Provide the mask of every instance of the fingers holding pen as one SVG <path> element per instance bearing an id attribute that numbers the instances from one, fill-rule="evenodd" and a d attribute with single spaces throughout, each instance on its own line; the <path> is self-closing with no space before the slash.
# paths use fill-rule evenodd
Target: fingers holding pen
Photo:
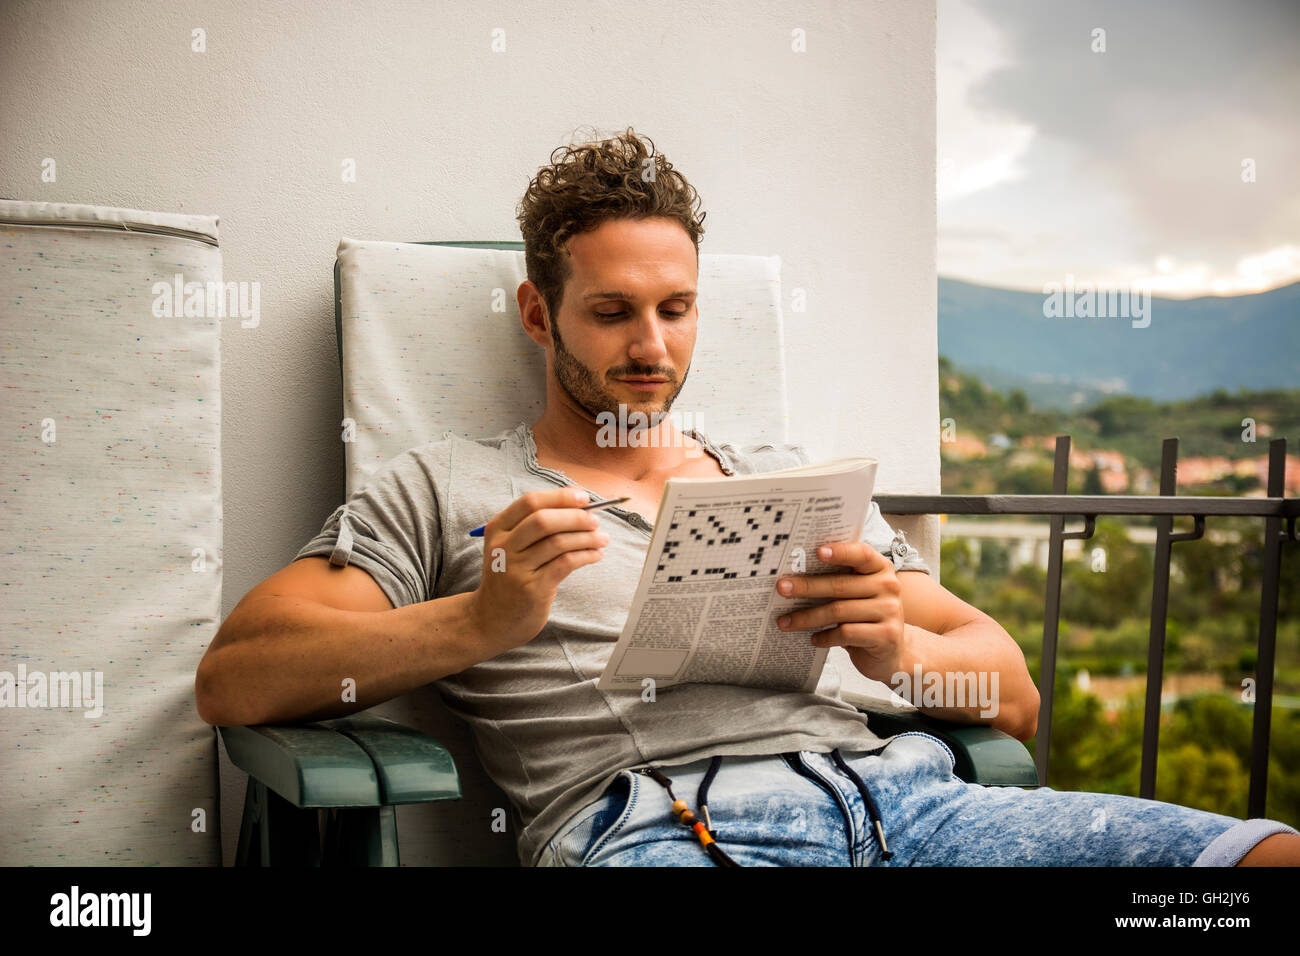
<path id="1" fill-rule="evenodd" d="M 485 551 L 491 552 L 501 548 L 507 563 L 524 573 L 536 573 L 560 558 L 567 556 L 565 574 L 581 564 L 597 560 L 611 538 L 600 526 L 600 520 L 586 492 L 570 487 L 526 494 L 515 500 L 484 526 Z"/>
<path id="2" fill-rule="evenodd" d="M 484 572 L 473 596 L 474 616 L 491 650 L 500 650 L 529 641 L 545 626 L 558 586 L 574 570 L 601 560 L 610 538 L 600 527 L 597 514 L 583 508 L 591 505 L 587 494 L 572 488 L 530 492 L 512 502 L 483 526 Z"/>

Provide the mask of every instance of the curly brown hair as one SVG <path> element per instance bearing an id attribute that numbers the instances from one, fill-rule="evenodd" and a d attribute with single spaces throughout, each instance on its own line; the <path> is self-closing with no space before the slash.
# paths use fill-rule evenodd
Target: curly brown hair
<path id="1" fill-rule="evenodd" d="M 559 310 L 565 283 L 571 274 L 566 242 L 573 236 L 596 228 L 608 219 L 666 217 L 679 223 L 690 237 L 698 254 L 705 216 L 698 193 L 661 153 L 657 153 L 652 141 L 629 128 L 625 132 L 607 139 L 557 148 L 552 154 L 550 164 L 541 168 L 529 184 L 516 212 L 524 240 L 527 277 L 538 287 L 553 317 Z"/>

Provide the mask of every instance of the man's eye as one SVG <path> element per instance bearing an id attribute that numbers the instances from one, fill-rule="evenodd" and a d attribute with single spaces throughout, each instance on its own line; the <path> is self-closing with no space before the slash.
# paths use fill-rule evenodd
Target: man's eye
<path id="1" fill-rule="evenodd" d="M 675 318 L 683 318 L 688 315 L 688 311 L 683 311 L 661 310 L 664 315 Z"/>
<path id="2" fill-rule="evenodd" d="M 598 311 L 595 313 L 597 317 L 604 319 L 615 319 L 623 317 L 627 312 L 621 310 L 620 311 L 608 312 L 604 312 Z"/>

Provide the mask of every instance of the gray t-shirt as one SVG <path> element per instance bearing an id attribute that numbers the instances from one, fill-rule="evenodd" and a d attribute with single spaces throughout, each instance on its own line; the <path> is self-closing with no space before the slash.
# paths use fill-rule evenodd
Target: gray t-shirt
<path id="1" fill-rule="evenodd" d="M 521 818 L 520 858 L 532 864 L 548 839 L 577 810 L 597 797 L 620 770 L 649 763 L 678 764 L 713 755 L 760 755 L 802 750 L 867 749 L 880 741 L 867 727 L 865 717 L 839 698 L 839 672 L 829 662 L 815 694 L 723 685 L 688 684 L 659 690 L 650 703 L 637 691 L 601 692 L 595 686 L 627 618 L 652 534 L 652 525 L 637 513 L 615 507 L 605 511 L 600 526 L 611 538 L 601 562 L 576 569 L 559 587 L 547 626 L 529 643 L 437 682 L 445 702 L 470 725 L 486 771 L 512 800 Z M 336 565 L 351 565 L 368 571 L 396 607 L 476 590 L 483 570 L 483 541 L 468 534 L 526 492 L 575 484 L 562 473 L 540 466 L 530 426 L 523 424 L 496 437 L 471 441 L 454 437 L 421 445 L 392 459 L 326 521 L 323 529 L 297 556 L 326 556 Z M 810 463 L 802 447 L 764 445 L 743 450 L 690 433 L 729 475 L 758 473 Z M 893 559 L 897 569 L 929 571 L 917 552 L 891 530 L 873 501 L 862 539 Z"/>

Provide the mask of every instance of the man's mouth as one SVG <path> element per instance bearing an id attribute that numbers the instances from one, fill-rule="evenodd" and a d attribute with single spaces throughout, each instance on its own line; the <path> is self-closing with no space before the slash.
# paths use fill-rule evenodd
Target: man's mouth
<path id="1" fill-rule="evenodd" d="M 668 382 L 668 379 L 651 377 L 647 378 L 621 378 L 617 380 L 632 387 L 644 390 L 653 390 Z"/>

